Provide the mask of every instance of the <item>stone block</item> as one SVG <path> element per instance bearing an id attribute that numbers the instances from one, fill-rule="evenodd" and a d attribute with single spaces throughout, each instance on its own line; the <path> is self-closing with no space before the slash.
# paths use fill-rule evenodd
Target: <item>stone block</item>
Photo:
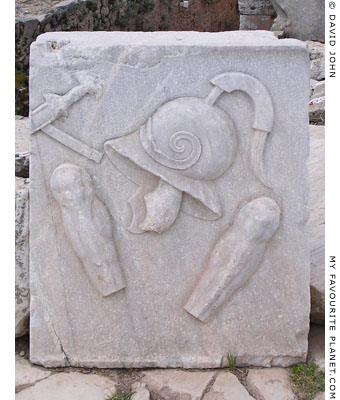
<path id="1" fill-rule="evenodd" d="M 325 146 L 324 127 L 317 127 L 311 126 L 310 156 L 308 161 L 308 165 L 310 178 L 310 190 L 309 199 L 310 217 L 308 222 L 308 226 L 310 234 L 311 258 L 311 277 L 310 281 L 311 295 L 311 321 L 317 323 L 324 323 L 325 319 Z M 318 130 L 322 131 L 319 134 Z"/>
<path id="2" fill-rule="evenodd" d="M 272 28 L 274 30 L 284 30 L 286 35 L 287 36 L 303 40 L 325 42 L 325 0 L 270 0 L 277 14 L 277 17 Z"/>
<path id="3" fill-rule="evenodd" d="M 307 237 L 308 201 L 307 161 L 309 144 L 308 117 L 309 81 L 309 61 L 306 44 L 290 39 L 279 40 L 270 32 L 239 32 L 219 33 L 177 32 L 138 33 L 113 33 L 60 32 L 44 34 L 31 46 L 30 78 L 31 158 L 31 292 L 30 357 L 32 362 L 51 367 L 67 365 L 91 367 L 157 367 L 212 368 L 226 366 L 228 352 L 236 357 L 238 365 L 285 366 L 306 360 L 309 323 L 309 249 Z"/>
<path id="4" fill-rule="evenodd" d="M 270 30 L 274 20 L 272 16 L 264 15 L 241 15 L 240 18 L 240 24 L 239 29 L 242 30 Z"/>
<path id="5" fill-rule="evenodd" d="M 240 14 L 247 15 L 267 15 L 271 16 L 275 15 L 275 12 L 271 3 L 270 0 L 239 0 L 238 3 L 238 7 Z"/>

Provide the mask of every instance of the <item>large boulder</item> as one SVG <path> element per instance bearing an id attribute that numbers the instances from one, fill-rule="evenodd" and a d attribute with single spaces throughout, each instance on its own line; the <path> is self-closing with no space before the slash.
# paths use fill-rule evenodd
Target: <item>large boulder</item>
<path id="1" fill-rule="evenodd" d="M 274 30 L 284 30 L 286 36 L 303 40 L 311 40 L 323 42 L 325 41 L 325 0 L 270 0 L 277 14 L 277 17 L 272 28 Z"/>
<path id="2" fill-rule="evenodd" d="M 324 323 L 325 317 L 325 279 L 324 275 L 325 271 L 325 264 L 324 260 L 325 254 L 325 198 L 324 194 L 325 174 L 325 150 L 324 127 L 318 126 L 310 126 L 311 141 L 310 144 L 310 156 L 308 161 L 308 165 L 310 176 L 310 191 L 309 200 L 310 216 L 308 224 L 310 233 L 311 249 L 311 278 L 310 282 L 311 292 L 311 321 L 317 323 Z"/>
<path id="3" fill-rule="evenodd" d="M 18 337 L 22 336 L 28 333 L 29 307 L 29 196 L 28 183 L 26 179 L 16 177 L 15 211 L 15 336 Z"/>

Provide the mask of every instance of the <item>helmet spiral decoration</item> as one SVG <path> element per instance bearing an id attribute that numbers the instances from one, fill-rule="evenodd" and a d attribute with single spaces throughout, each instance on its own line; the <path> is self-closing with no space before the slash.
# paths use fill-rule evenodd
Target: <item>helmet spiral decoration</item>
<path id="1" fill-rule="evenodd" d="M 172 134 L 168 140 L 168 149 L 166 149 L 169 154 L 162 150 L 156 143 L 152 135 L 152 118 L 149 118 L 146 125 L 141 129 L 140 136 L 142 145 L 148 155 L 162 165 L 166 167 L 178 170 L 184 170 L 189 168 L 196 164 L 200 157 L 202 152 L 201 140 L 194 134 L 188 131 L 178 131 Z"/>

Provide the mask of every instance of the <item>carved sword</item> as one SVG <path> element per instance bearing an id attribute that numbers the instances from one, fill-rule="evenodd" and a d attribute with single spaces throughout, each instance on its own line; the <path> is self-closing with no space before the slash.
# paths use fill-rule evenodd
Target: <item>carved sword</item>
<path id="1" fill-rule="evenodd" d="M 100 162 L 103 156 L 103 153 L 91 147 L 77 139 L 53 126 L 52 123 L 57 119 L 68 115 L 68 108 L 74 103 L 78 101 L 87 94 L 94 94 L 98 95 L 101 91 L 103 86 L 102 82 L 97 76 L 86 74 L 78 74 L 77 77 L 80 84 L 69 90 L 65 95 L 60 95 L 49 93 L 43 95 L 45 102 L 32 111 L 30 117 L 32 130 L 31 134 L 38 132 L 40 130 L 52 138 L 58 141 L 78 153 L 98 163 Z"/>

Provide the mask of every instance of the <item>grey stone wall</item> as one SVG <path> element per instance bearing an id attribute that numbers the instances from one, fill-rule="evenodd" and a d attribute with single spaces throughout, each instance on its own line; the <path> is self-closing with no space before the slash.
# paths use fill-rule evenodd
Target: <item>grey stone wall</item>
<path id="1" fill-rule="evenodd" d="M 121 31 L 183 31 L 187 30 L 204 31 L 222 31 L 237 30 L 239 26 L 239 15 L 237 7 L 237 0 L 199 0 L 191 1 L 189 7 L 185 8 L 180 5 L 180 1 L 166 0 L 68 0 L 46 10 L 41 10 L 39 15 L 30 15 L 23 18 L 19 16 L 16 20 L 15 33 L 16 68 L 25 72 L 28 68 L 29 48 L 32 42 L 42 33 L 53 31 Z M 34 14 L 38 14 L 35 10 Z"/>

